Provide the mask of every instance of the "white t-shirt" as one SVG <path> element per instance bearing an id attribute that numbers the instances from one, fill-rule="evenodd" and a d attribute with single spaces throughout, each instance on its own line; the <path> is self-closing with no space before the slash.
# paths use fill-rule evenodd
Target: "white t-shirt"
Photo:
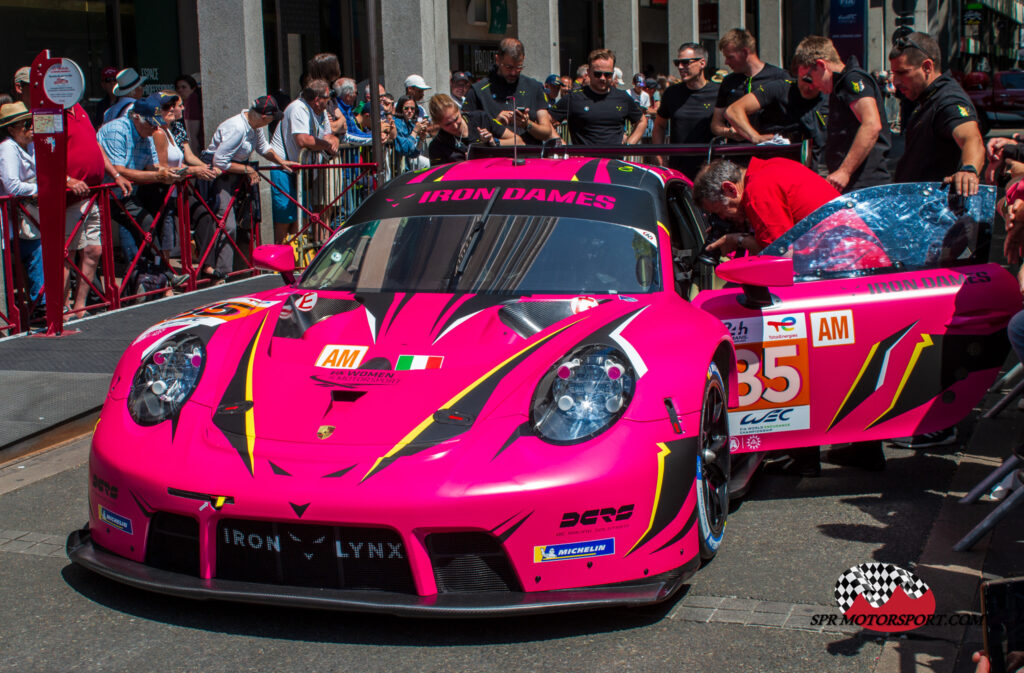
<path id="1" fill-rule="evenodd" d="M 641 108 L 646 109 L 651 106 L 651 102 L 649 94 L 645 91 L 641 91 L 638 95 L 635 90 L 636 89 L 630 88 L 627 92 L 628 94 Z"/>
<path id="2" fill-rule="evenodd" d="M 38 194 L 34 155 L 34 145 L 28 144 L 28 152 L 15 142 L 13 138 L 8 138 L 0 144 L 0 196 L 32 196 Z"/>
<path id="3" fill-rule="evenodd" d="M 325 112 L 317 116 L 311 106 L 301 97 L 293 101 L 285 108 L 283 118 L 275 130 L 271 143 L 272 149 L 282 158 L 295 161 L 299 160 L 301 149 L 296 143 L 295 134 L 307 134 L 317 138 L 321 138 L 330 133 L 330 126 Z"/>
<path id="4" fill-rule="evenodd" d="M 264 156 L 272 149 L 266 137 L 264 129 L 254 129 L 249 123 L 246 115 L 247 111 L 243 110 L 240 114 L 232 117 L 221 123 L 216 130 L 207 151 L 214 154 L 213 165 L 226 171 L 230 166 L 231 161 L 242 163 L 248 161 L 253 150 Z"/>

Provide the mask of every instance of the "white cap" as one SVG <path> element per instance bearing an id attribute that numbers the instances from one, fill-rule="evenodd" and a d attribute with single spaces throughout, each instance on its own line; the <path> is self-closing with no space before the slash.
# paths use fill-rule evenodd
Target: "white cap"
<path id="1" fill-rule="evenodd" d="M 424 90 L 433 88 L 427 84 L 423 77 L 417 74 L 413 74 L 406 78 L 405 83 L 405 88 L 413 87 Z"/>

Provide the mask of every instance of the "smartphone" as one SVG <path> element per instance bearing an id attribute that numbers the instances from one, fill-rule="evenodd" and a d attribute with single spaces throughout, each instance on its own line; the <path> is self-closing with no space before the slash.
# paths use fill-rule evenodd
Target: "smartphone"
<path id="1" fill-rule="evenodd" d="M 181 167 L 174 170 L 173 171 L 174 174 L 180 176 L 185 175 L 188 171 L 188 167 Z"/>
<path id="2" fill-rule="evenodd" d="M 981 587 L 983 612 L 985 629 L 985 649 L 990 661 L 992 673 L 1012 673 L 1019 670 L 1024 670 L 1024 578 L 1007 579 L 984 582 Z"/>
<path id="3" fill-rule="evenodd" d="M 526 113 L 526 108 L 524 107 L 516 107 L 515 109 L 517 112 Z"/>

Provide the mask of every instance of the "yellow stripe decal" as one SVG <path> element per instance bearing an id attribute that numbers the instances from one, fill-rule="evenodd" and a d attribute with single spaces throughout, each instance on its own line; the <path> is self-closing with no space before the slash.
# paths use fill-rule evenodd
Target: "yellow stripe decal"
<path id="1" fill-rule="evenodd" d="M 533 343 L 528 345 L 487 372 L 444 404 L 441 408 L 450 408 L 499 370 L 521 355 L 535 348 L 564 330 L 580 322 L 581 318 L 557 330 Z M 373 465 L 364 476 L 361 481 L 366 479 L 378 469 L 382 461 L 395 455 L 402 450 L 433 423 L 433 413 L 426 418 L 404 437 L 390 450 L 383 456 L 377 459 Z"/>
<path id="2" fill-rule="evenodd" d="M 864 429 L 869 428 L 876 424 L 895 407 L 906 384 L 910 376 L 916 365 L 922 351 L 926 348 L 935 345 L 929 334 L 921 334 L 921 341 L 916 344 L 905 371 L 891 403 L 887 409 L 877 418 Z"/>
<path id="3" fill-rule="evenodd" d="M 657 511 L 663 484 L 665 458 L 671 452 L 667 445 L 663 443 L 658 443 L 659 451 L 657 456 L 658 462 L 658 468 L 657 481 L 655 495 L 649 523 L 646 529 L 626 555 L 633 552 L 650 531 L 652 529 Z"/>
<path id="4" fill-rule="evenodd" d="M 828 426 L 830 430 L 834 424 L 840 413 L 844 408 L 851 395 L 857 387 L 859 382 L 868 368 L 869 364 L 871 363 L 880 343 L 876 342 L 870 350 L 864 362 L 860 371 L 856 377 L 848 392 L 839 406 L 833 418 Z"/>
<path id="5" fill-rule="evenodd" d="M 665 224 L 659 221 L 657 221 L 658 226 L 668 235 L 671 236 L 670 232 Z"/>
<path id="6" fill-rule="evenodd" d="M 266 316 L 265 316 L 258 331 L 251 350 L 248 355 L 249 360 L 247 366 L 245 386 L 245 400 L 253 402 L 253 384 L 254 356 L 266 323 Z M 253 476 L 255 471 L 254 455 L 255 429 L 254 416 L 255 404 L 245 414 L 246 438 L 250 469 Z"/>

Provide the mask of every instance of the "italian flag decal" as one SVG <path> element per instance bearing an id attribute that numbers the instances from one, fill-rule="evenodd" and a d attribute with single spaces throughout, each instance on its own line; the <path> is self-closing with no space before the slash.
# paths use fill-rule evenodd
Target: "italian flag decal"
<path id="1" fill-rule="evenodd" d="M 408 370 L 439 369 L 443 360 L 442 356 L 401 355 L 400 355 L 395 368 L 397 371 Z"/>

